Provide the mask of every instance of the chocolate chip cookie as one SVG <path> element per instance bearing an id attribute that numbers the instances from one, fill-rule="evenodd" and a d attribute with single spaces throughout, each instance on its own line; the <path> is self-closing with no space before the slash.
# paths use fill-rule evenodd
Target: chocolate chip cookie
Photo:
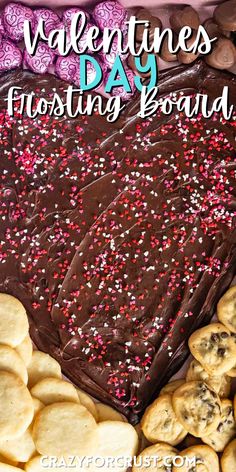
<path id="1" fill-rule="evenodd" d="M 168 444 L 162 443 L 158 443 L 144 449 L 135 460 L 132 470 L 132 472 L 166 472 L 172 470 L 172 465 L 173 461 L 178 454 L 177 450 Z M 170 466 L 171 467 L 167 469 L 166 465 L 167 461 Z"/>
<path id="2" fill-rule="evenodd" d="M 190 364 L 186 376 L 186 380 L 189 381 L 196 380 L 203 381 L 210 387 L 218 394 L 220 398 L 228 398 L 230 393 L 231 385 L 231 379 L 228 375 L 224 375 L 218 376 L 209 374 L 195 358 Z"/>
<path id="3" fill-rule="evenodd" d="M 169 394 L 164 394 L 155 400 L 146 410 L 141 421 L 141 428 L 145 436 L 150 442 L 155 443 L 159 441 L 163 441 L 173 446 L 177 445 L 184 439 L 187 434 L 187 431 L 182 424 L 177 418 L 172 406 L 172 396 Z"/>
<path id="4" fill-rule="evenodd" d="M 236 433 L 236 423 L 234 417 L 234 413 L 232 400 L 224 399 L 222 402 L 222 410 L 221 419 L 217 427 L 210 435 L 201 437 L 202 441 L 210 446 L 217 452 L 222 452 L 230 441 L 235 437 Z"/>
<path id="5" fill-rule="evenodd" d="M 196 445 L 182 451 L 178 456 L 183 457 L 184 461 L 184 465 L 179 466 L 180 463 L 179 458 L 177 464 L 173 468 L 172 472 L 219 472 L 219 460 L 216 452 L 212 450 L 209 446 L 201 445 Z"/>
<path id="6" fill-rule="evenodd" d="M 236 377 L 236 358 L 235 360 L 235 364 L 227 373 L 228 376 L 234 378 L 232 377 Z M 236 345 L 236 334 L 234 333 L 232 333 L 231 336 L 235 343 Z"/>
<path id="7" fill-rule="evenodd" d="M 225 449 L 223 454 L 221 458 L 221 466 L 222 472 L 236 472 L 236 439 L 234 439 Z"/>
<path id="8" fill-rule="evenodd" d="M 217 308 L 217 314 L 220 321 L 223 324 L 231 331 L 236 334 L 236 286 L 233 286 L 228 290 L 220 300 L 218 303 Z"/>
<path id="9" fill-rule="evenodd" d="M 234 367 L 236 356 L 236 346 L 229 330 L 221 323 L 214 323 L 199 329 L 192 334 L 189 339 L 189 347 L 192 354 L 200 363 L 209 374 L 214 375 L 220 375 L 224 374 Z"/>
<path id="10" fill-rule="evenodd" d="M 200 437 L 211 434 L 217 427 L 221 418 L 221 403 L 219 397 L 213 389 L 208 386 L 205 382 L 199 381 L 193 381 L 185 383 L 174 392 L 172 399 L 173 408 L 178 420 L 188 432 L 197 437 Z"/>

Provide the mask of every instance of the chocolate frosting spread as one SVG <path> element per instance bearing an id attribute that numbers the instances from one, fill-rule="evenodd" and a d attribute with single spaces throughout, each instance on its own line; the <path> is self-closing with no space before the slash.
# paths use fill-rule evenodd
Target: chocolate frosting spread
<path id="1" fill-rule="evenodd" d="M 236 199 L 235 174 L 235 119 L 227 122 L 219 113 L 206 120 L 200 115 L 190 120 L 182 113 L 166 116 L 159 112 L 154 117 L 143 120 L 137 116 L 138 99 L 134 100 L 116 123 L 108 123 L 105 117 L 97 115 L 76 118 L 41 116 L 35 119 L 19 115 L 11 118 L 7 115 L 5 98 L 11 85 L 21 86 L 25 92 L 48 98 L 56 89 L 62 96 L 66 84 L 50 75 L 39 76 L 23 71 L 16 71 L 0 77 L 0 158 L 1 200 L 0 256 L 1 262 L 0 289 L 20 298 L 28 311 L 31 327 L 31 335 L 38 348 L 49 353 L 59 361 L 66 376 L 97 398 L 114 406 L 135 423 L 163 384 L 182 364 L 188 353 L 186 341 L 195 328 L 210 321 L 219 298 L 229 285 L 234 275 L 236 258 L 236 234 L 235 219 Z M 179 67 L 160 74 L 159 95 L 207 93 L 213 98 L 221 94 L 224 84 L 229 86 L 231 104 L 236 102 L 236 79 L 231 75 L 210 69 L 200 61 L 187 68 Z"/>

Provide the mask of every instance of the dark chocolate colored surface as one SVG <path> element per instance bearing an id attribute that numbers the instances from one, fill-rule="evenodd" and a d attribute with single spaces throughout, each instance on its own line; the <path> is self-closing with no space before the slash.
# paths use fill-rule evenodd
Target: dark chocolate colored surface
<path id="1" fill-rule="evenodd" d="M 214 17 L 218 25 L 220 25 L 223 30 L 230 31 L 236 31 L 236 0 L 228 0 L 218 5 L 214 12 Z"/>
<path id="2" fill-rule="evenodd" d="M 24 72 L 12 72 L 0 77 L 0 158 L 1 200 L 0 256 L 1 260 L 0 289 L 19 297 L 27 308 L 31 324 L 31 335 L 38 348 L 48 352 L 58 359 L 64 372 L 70 379 L 96 397 L 114 406 L 135 422 L 161 386 L 181 365 L 187 354 L 186 341 L 193 330 L 209 321 L 214 312 L 217 301 L 230 284 L 235 271 L 236 253 L 235 122 L 226 122 L 219 114 L 205 121 L 200 115 L 191 121 L 181 114 L 166 116 L 160 114 L 144 121 L 136 116 L 138 104 L 134 101 L 126 109 L 126 113 L 114 124 L 110 124 L 102 116 L 82 117 L 75 119 L 43 117 L 32 120 L 26 116 L 10 119 L 4 111 L 6 104 L 3 100 L 11 84 L 20 86 L 28 93 L 33 90 L 39 95 L 48 97 L 53 88 L 64 90 L 66 85 L 51 75 L 37 76 Z M 160 94 L 164 96 L 174 92 L 188 94 L 206 92 L 213 98 L 221 94 L 223 85 L 229 85 L 231 103 L 236 103 L 236 80 L 231 74 L 216 72 L 199 61 L 189 68 L 180 67 L 160 74 Z"/>

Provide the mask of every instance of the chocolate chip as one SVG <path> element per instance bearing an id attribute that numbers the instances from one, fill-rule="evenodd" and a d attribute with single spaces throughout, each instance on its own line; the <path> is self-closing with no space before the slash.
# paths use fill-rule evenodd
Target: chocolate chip
<path id="1" fill-rule="evenodd" d="M 229 425 L 233 424 L 233 421 L 231 420 L 226 420 L 225 423 Z"/>
<path id="2" fill-rule="evenodd" d="M 183 418 L 187 421 L 189 417 L 187 412 L 186 409 L 183 409 L 181 413 L 182 413 Z"/>
<path id="3" fill-rule="evenodd" d="M 216 333 L 213 333 L 211 336 L 211 341 L 215 342 L 214 343 L 219 341 L 220 340 L 220 336 Z"/>
<path id="4" fill-rule="evenodd" d="M 215 9 L 214 14 L 214 18 L 216 22 L 223 30 L 232 31 L 236 31 L 236 1 L 234 0 L 229 0 L 223 3 L 222 3 Z"/>
<path id="5" fill-rule="evenodd" d="M 217 353 L 220 357 L 224 357 L 225 353 L 226 353 L 226 349 L 222 348 L 219 348 L 217 352 Z"/>
<path id="6" fill-rule="evenodd" d="M 227 69 L 229 69 L 235 64 L 236 60 L 236 50 L 234 45 L 233 44 L 229 39 L 225 38 L 220 38 L 214 46 L 212 52 L 207 56 L 205 58 L 206 63 L 212 67 L 222 70 Z"/>
<path id="7" fill-rule="evenodd" d="M 226 332 L 222 332 L 221 334 L 221 338 L 224 339 L 228 338 L 229 336 L 230 335 Z"/>
<path id="8" fill-rule="evenodd" d="M 214 410 L 214 406 L 209 400 L 207 403 L 208 407 L 211 411 Z"/>
<path id="9" fill-rule="evenodd" d="M 190 6 L 187 6 L 181 10 L 178 10 L 172 14 L 169 21 L 171 26 L 176 33 L 180 31 L 182 27 L 187 26 L 191 27 L 193 29 L 197 30 L 200 24 L 200 19 L 198 14 L 196 10 Z"/>

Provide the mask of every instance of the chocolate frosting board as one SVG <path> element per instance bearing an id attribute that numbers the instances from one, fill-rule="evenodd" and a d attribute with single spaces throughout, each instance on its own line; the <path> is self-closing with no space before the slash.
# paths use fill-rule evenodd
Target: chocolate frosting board
<path id="1" fill-rule="evenodd" d="M 230 284 L 235 272 L 236 253 L 235 116 L 227 122 L 219 113 L 206 120 L 201 114 L 191 119 L 176 111 L 168 116 L 158 111 L 156 116 L 144 119 L 137 116 L 139 97 L 133 100 L 114 124 L 97 114 L 75 118 L 39 116 L 34 119 L 18 114 L 12 119 L 6 113 L 6 96 L 11 85 L 22 87 L 24 92 L 47 98 L 57 91 L 63 96 L 67 84 L 51 75 L 36 75 L 22 70 L 0 76 L 0 158 L 1 200 L 0 255 L 1 259 L 0 290 L 12 294 L 21 300 L 29 314 L 32 338 L 39 349 L 46 351 L 59 360 L 65 375 L 95 397 L 114 406 L 135 423 L 162 386 L 181 366 L 188 353 L 187 338 L 198 326 L 208 323 L 213 314 L 218 300 Z M 206 94 L 212 99 L 220 95 L 224 86 L 229 86 L 230 104 L 236 104 L 236 80 L 231 74 L 215 71 L 200 61 L 189 67 L 176 67 L 159 75 L 159 97 Z"/>

